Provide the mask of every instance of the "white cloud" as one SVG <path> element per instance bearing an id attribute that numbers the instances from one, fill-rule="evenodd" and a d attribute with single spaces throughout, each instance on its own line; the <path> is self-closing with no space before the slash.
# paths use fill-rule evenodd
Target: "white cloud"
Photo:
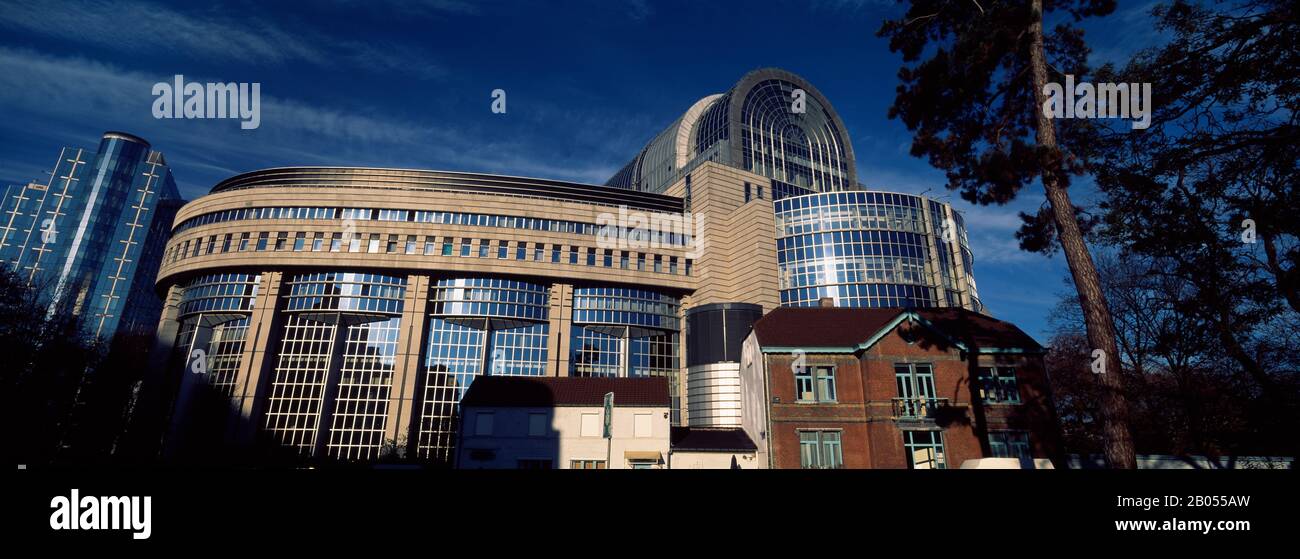
<path id="1" fill-rule="evenodd" d="M 8 5 L 0 14 L 0 26 L 35 34 L 111 49 L 138 52 L 156 49 L 180 51 L 198 56 L 237 60 L 254 60 L 277 63 L 298 59 L 320 64 L 327 59 L 324 52 L 302 41 L 299 36 L 248 17 L 235 21 L 219 16 L 193 17 L 160 5 L 118 0 L 101 0 L 74 4 L 43 1 L 21 1 Z"/>
<path id="2" fill-rule="evenodd" d="M 187 196 L 199 195 L 218 179 L 250 169 L 233 169 L 241 164 L 257 167 L 288 165 L 346 165 L 438 168 L 529 176 L 601 183 L 615 170 L 609 165 L 594 164 L 580 152 L 571 157 L 556 157 L 543 153 L 552 148 L 530 135 L 523 137 L 472 134 L 463 129 L 432 124 L 381 112 L 315 106 L 293 99 L 270 95 L 263 88 L 261 128 L 244 132 L 231 120 L 158 120 L 151 117 L 152 85 L 170 76 L 156 76 L 81 57 L 59 57 L 29 50 L 0 47 L 0 103 L 11 117 L 8 123 L 0 123 L 0 133 L 30 138 L 35 134 L 49 138 L 51 149 L 67 143 L 90 144 L 92 135 L 106 129 L 122 129 L 144 136 L 167 155 Z M 0 153 L 0 176 L 13 178 L 33 176 L 32 161 L 21 161 Z M 553 129 L 552 118 L 537 127 Z M 194 75 L 186 80 L 206 81 L 203 76 Z"/>
<path id="3" fill-rule="evenodd" d="M 181 12 L 162 5 L 136 0 L 96 0 L 74 4 L 46 1 L 19 0 L 0 10 L 0 28 L 53 38 L 78 44 L 131 53 L 165 52 L 203 59 L 274 65 L 303 62 L 318 66 L 343 64 L 380 73 L 399 71 L 418 79 L 438 79 L 447 72 L 426 54 L 411 48 L 388 44 L 373 44 L 360 41 L 340 41 L 323 35 L 303 25 L 287 27 L 254 17 L 233 18 L 219 12 Z"/>

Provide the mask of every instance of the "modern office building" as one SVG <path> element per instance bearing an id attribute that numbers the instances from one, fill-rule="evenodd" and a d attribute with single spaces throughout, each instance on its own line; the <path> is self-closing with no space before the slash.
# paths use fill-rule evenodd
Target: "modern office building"
<path id="1" fill-rule="evenodd" d="M 74 147 L 63 147 L 48 179 L 7 187 L 0 203 L 0 263 L 46 293 L 55 308 L 81 315 L 90 333 L 109 340 L 120 333 L 153 335 L 162 307 L 153 285 L 174 220 L 182 201 L 163 153 L 153 150 L 146 140 L 121 132 L 106 132 L 96 151 Z"/>
<path id="2" fill-rule="evenodd" d="M 195 393 L 214 393 L 230 407 L 223 438 L 243 445 L 261 441 L 304 456 L 351 461 L 391 457 L 445 465 L 454 459 L 458 403 L 474 379 L 486 375 L 577 377 L 665 377 L 669 382 L 673 425 L 723 429 L 740 427 L 740 350 L 755 320 L 779 306 L 809 306 L 827 297 L 843 306 L 953 306 L 979 310 L 963 223 L 951 207 L 925 197 L 865 190 L 858 182 L 851 144 L 841 120 L 813 85 L 786 71 L 767 69 L 749 73 L 728 92 L 703 98 L 657 137 L 604 186 L 540 179 L 445 171 L 335 167 L 293 167 L 259 170 L 229 178 L 179 211 L 156 286 L 167 302 L 157 331 L 161 350 L 174 356 L 159 378 L 175 384 L 177 421 L 183 421 Z"/>

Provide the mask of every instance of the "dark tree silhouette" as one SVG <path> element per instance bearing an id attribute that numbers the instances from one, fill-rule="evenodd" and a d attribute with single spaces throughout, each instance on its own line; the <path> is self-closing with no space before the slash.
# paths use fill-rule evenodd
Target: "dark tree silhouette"
<path id="1" fill-rule="evenodd" d="M 1152 82 L 1156 106 L 1150 129 L 1142 134 L 1112 134 L 1096 177 L 1107 198 L 1102 207 L 1107 238 L 1125 249 L 1171 263 L 1159 272 L 1186 281 L 1192 288 L 1179 305 L 1180 311 L 1195 316 L 1211 327 L 1219 347 L 1248 373 L 1276 406 L 1290 406 L 1276 376 L 1252 348 L 1259 326 L 1300 312 L 1300 192 L 1297 188 L 1297 161 L 1300 157 L 1300 82 L 1295 73 L 1300 64 L 1300 5 L 1286 0 L 1259 0 L 1203 6 L 1178 0 L 1153 10 L 1159 28 L 1173 36 L 1167 45 L 1138 54 L 1123 70 L 1101 69 L 1107 81 Z"/>
<path id="2" fill-rule="evenodd" d="M 0 353 L 5 361 L 0 370 L 0 416 L 9 428 L 9 441 L 2 446 L 5 463 L 35 465 L 53 463 L 75 450 L 73 424 L 79 398 L 87 386 L 87 375 L 101 359 L 102 349 L 98 341 L 85 334 L 79 319 L 71 313 L 58 308 L 50 309 L 47 289 L 30 285 L 25 279 L 6 269 L 0 271 Z"/>
<path id="3" fill-rule="evenodd" d="M 889 38 L 891 51 L 901 52 L 906 65 L 899 70 L 901 84 L 889 117 L 898 118 L 915 133 L 911 152 L 946 172 L 948 189 L 960 190 L 963 199 L 982 204 L 1003 204 L 1015 198 L 1020 189 L 1036 180 L 1042 182 L 1049 205 L 1034 216 L 1022 216 L 1027 222 L 1020 235 L 1023 249 L 1045 249 L 1058 243 L 1068 262 L 1086 327 L 1087 342 L 1113 367 L 1119 355 L 1111 316 L 1084 236 L 1086 229 L 1067 191 L 1071 175 L 1085 173 L 1095 156 L 1096 133 L 1091 120 L 1054 121 L 1040 110 L 1046 100 L 1045 83 L 1064 80 L 1064 74 L 1085 75 L 1087 50 L 1080 30 L 1063 23 L 1046 36 L 1043 30 L 1044 13 L 1063 12 L 1075 19 L 1109 14 L 1115 9 L 1113 0 L 1029 0 L 992 2 L 976 0 L 912 0 L 903 19 L 886 21 L 877 34 Z M 1121 375 L 1095 374 L 1101 389 L 1101 422 L 1105 436 L 1105 454 L 1109 467 L 1131 469 L 1136 466 Z"/>
<path id="4" fill-rule="evenodd" d="M 1249 375 L 1220 348 L 1214 326 L 1198 313 L 1185 312 L 1181 304 L 1197 287 L 1185 279 L 1166 273 L 1174 263 L 1137 254 L 1102 254 L 1097 261 L 1100 277 L 1115 320 L 1121 356 L 1119 365 L 1130 404 L 1135 447 L 1139 453 L 1194 456 L 1291 455 L 1294 451 L 1292 430 L 1300 419 L 1296 409 L 1280 409 L 1267 398 L 1261 398 Z M 1091 372 L 1084 364 L 1088 349 L 1080 327 L 1082 320 L 1071 296 L 1064 294 L 1051 319 L 1054 328 L 1048 362 L 1056 405 L 1066 446 L 1073 452 L 1094 453 L 1102 449 L 1095 411 L 1099 403 Z M 1269 370 L 1279 372 L 1279 387 L 1292 399 L 1300 390 L 1300 358 L 1292 349 L 1300 346 L 1300 316 L 1259 327 L 1248 348 Z"/>

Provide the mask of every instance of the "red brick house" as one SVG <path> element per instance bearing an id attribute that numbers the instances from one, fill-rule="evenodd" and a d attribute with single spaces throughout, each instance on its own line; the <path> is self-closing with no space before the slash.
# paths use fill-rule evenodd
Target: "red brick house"
<path id="1" fill-rule="evenodd" d="M 742 352 L 741 370 L 745 407 L 743 426 L 760 448 L 760 458 L 776 468 L 956 468 L 974 458 L 1018 458 L 1022 467 L 1047 467 L 1041 459 L 1058 458 L 1057 428 L 1043 361 L 1044 348 L 1011 323 L 961 309 L 817 308 L 777 308 L 756 322 Z"/>

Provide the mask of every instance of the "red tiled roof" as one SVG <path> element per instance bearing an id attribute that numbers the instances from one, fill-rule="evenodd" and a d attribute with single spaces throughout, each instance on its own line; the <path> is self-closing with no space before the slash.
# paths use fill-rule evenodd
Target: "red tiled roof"
<path id="1" fill-rule="evenodd" d="M 474 381 L 460 403 L 467 406 L 520 407 L 585 406 L 602 406 L 604 395 L 610 392 L 615 394 L 615 405 L 619 407 L 670 407 L 669 387 L 667 379 L 662 377 L 638 378 L 521 377 L 500 376 L 483 376 Z"/>
<path id="2" fill-rule="evenodd" d="M 754 330 L 761 345 L 770 347 L 797 348 L 835 348 L 854 347 L 867 341 L 902 313 L 910 311 L 931 324 L 942 333 L 970 349 L 987 348 L 1039 351 L 1042 346 L 1013 324 L 961 308 L 929 308 L 921 309 L 875 308 L 787 307 L 780 307 L 770 312 L 754 324 Z"/>
<path id="3" fill-rule="evenodd" d="M 864 342 L 895 318 L 903 310 L 891 308 L 779 307 L 764 315 L 753 327 L 760 343 L 765 346 L 790 347 L 851 347 Z"/>

